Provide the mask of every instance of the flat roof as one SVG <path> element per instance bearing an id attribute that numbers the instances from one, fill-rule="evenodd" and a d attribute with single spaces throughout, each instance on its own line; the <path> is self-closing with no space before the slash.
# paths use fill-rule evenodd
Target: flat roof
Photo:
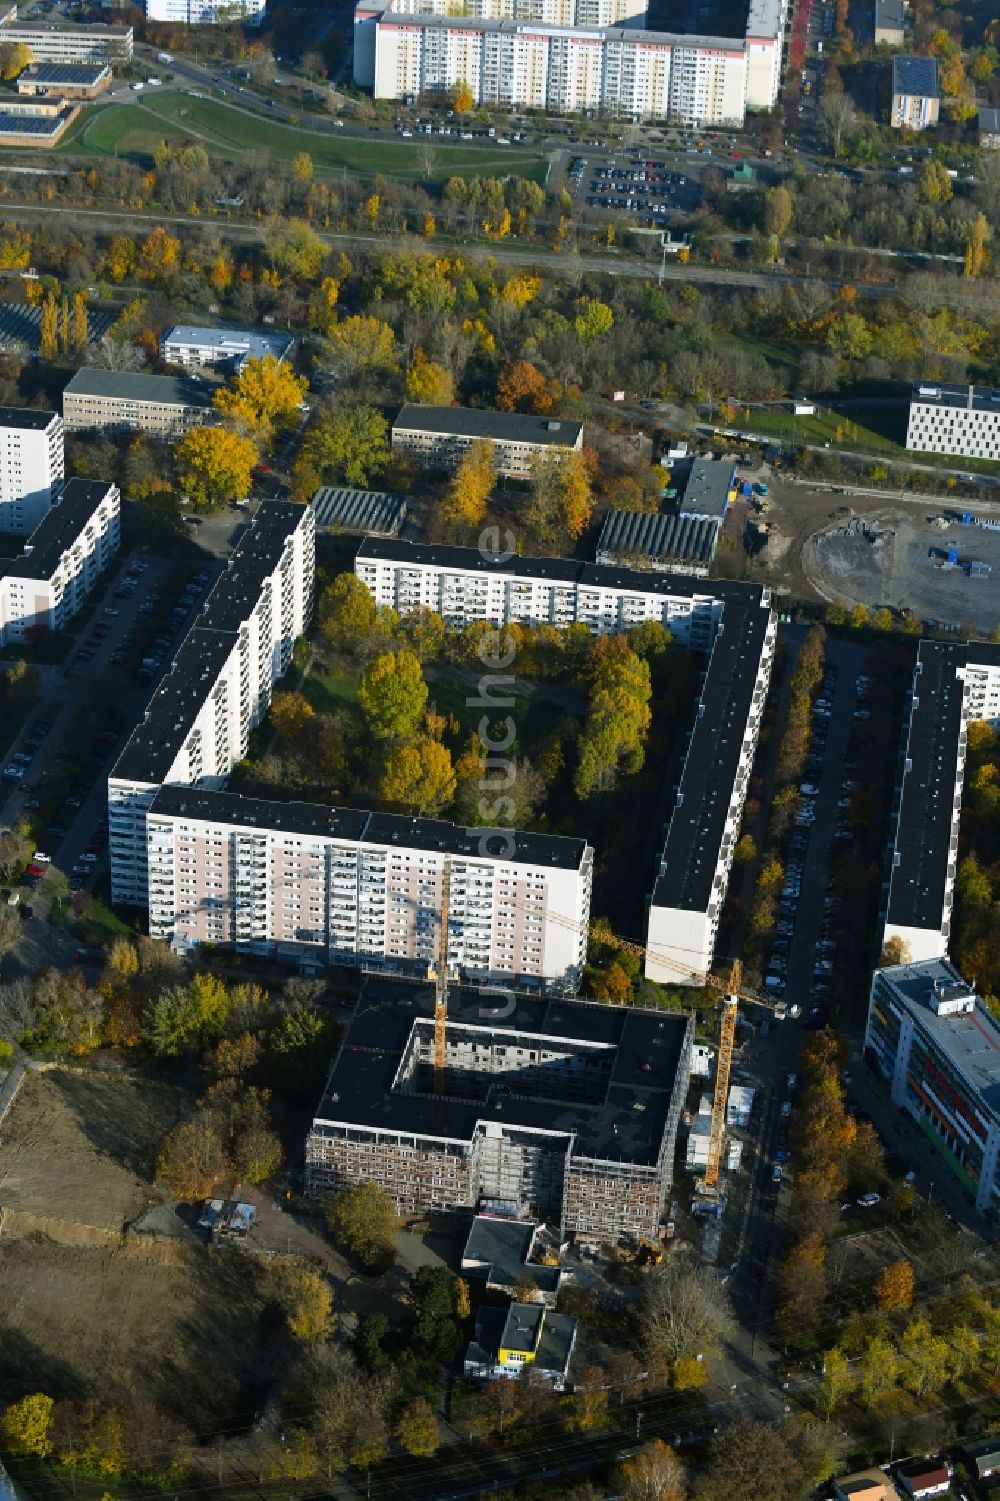
<path id="1" fill-rule="evenodd" d="M 592 564 L 571 559 L 483 553 L 479 549 L 369 537 L 363 540 L 356 553 L 358 560 L 384 560 L 415 567 L 424 566 L 470 573 L 496 573 L 520 577 L 532 577 L 581 586 L 700 599 L 742 600 L 760 606 L 767 601 L 767 592 L 762 585 L 726 580 L 711 580 L 677 573 L 665 576 L 616 565 Z"/>
<path id="2" fill-rule="evenodd" d="M 875 0 L 875 28 L 895 29 L 901 31 L 905 31 L 905 12 L 903 0 Z"/>
<path id="3" fill-rule="evenodd" d="M 97 40 L 114 39 L 125 41 L 133 35 L 133 28 L 129 26 L 115 26 L 102 23 L 89 23 L 85 25 L 55 26 L 51 24 L 31 21 L 16 20 L 12 21 L 0 21 L 0 32 L 21 35 L 34 34 L 45 38 L 54 37 L 83 40 Z"/>
<path id="4" fill-rule="evenodd" d="M 659 1160 L 676 1080 L 691 1021 L 684 1015 L 561 998 L 537 998 L 502 990 L 472 990 L 451 986 L 448 999 L 449 1025 L 478 1029 L 491 1038 L 522 1034 L 566 1044 L 591 1044 L 608 1049 L 608 1067 L 596 1082 L 593 1102 L 514 1093 L 510 1074 L 488 1075 L 482 1100 L 469 1100 L 464 1079 L 457 1083 L 461 1094 L 450 1095 L 447 1071 L 444 1096 L 394 1088 L 397 1071 L 416 1025 L 433 1027 L 434 986 L 375 977 L 367 981 L 348 1024 L 315 1115 L 317 1129 L 325 1121 L 470 1143 L 482 1118 L 502 1124 L 508 1131 L 527 1130 L 573 1139 L 572 1156 L 653 1166 Z"/>
<path id="5" fill-rule="evenodd" d="M 393 424 L 393 431 L 413 431 L 480 439 L 492 438 L 506 442 L 527 443 L 555 446 L 573 446 L 581 435 L 583 424 L 577 421 L 469 408 L 412 404 L 402 406 Z M 437 19 L 447 22 L 451 18 L 418 16 L 410 19 L 421 21 Z"/>
<path id="6" fill-rule="evenodd" d="M 954 1067 L 956 1071 L 977 1094 L 990 1115 L 1000 1124 L 1000 1025 L 978 997 L 973 1011 L 939 1014 L 929 1004 L 936 984 L 957 985 L 967 989 L 966 982 L 951 961 L 941 958 L 887 967 L 875 972 L 887 982 L 917 1026 Z"/>
<path id="7" fill-rule="evenodd" d="M 463 1253 L 463 1266 L 467 1260 L 482 1263 L 488 1267 L 487 1279 L 501 1286 L 514 1286 L 520 1277 L 530 1277 L 543 1292 L 556 1292 L 560 1279 L 560 1269 L 527 1262 L 537 1227 L 532 1222 L 482 1214 L 474 1218 Z"/>
<path id="8" fill-rule="evenodd" d="M 892 60 L 892 92 L 898 94 L 935 98 L 939 97 L 938 61 L 935 57 L 907 54 L 896 54 Z"/>
<path id="9" fill-rule="evenodd" d="M 606 563 L 615 556 L 625 562 L 632 558 L 644 557 L 706 567 L 711 564 L 717 548 L 720 526 L 718 518 L 708 516 L 661 514 L 612 510 L 606 516 L 597 547 L 598 562 Z"/>
<path id="10" fill-rule="evenodd" d="M 346 807 L 247 797 L 231 792 L 180 786 L 164 786 L 153 806 L 153 812 L 192 820 L 232 824 L 236 827 L 270 829 L 385 847 L 413 848 L 431 852 L 442 851 L 458 857 L 491 858 L 575 871 L 583 864 L 588 847 L 585 840 L 523 831 L 490 833 L 480 828 L 470 829 L 444 821 Z"/>
<path id="11" fill-rule="evenodd" d="M 45 515 L 28 540 L 19 556 L 9 560 L 0 560 L 0 575 L 45 580 L 51 578 L 64 554 L 74 543 L 90 518 L 110 491 L 116 488 L 112 482 L 72 478 L 66 482 L 61 499 Z"/>
<path id="12" fill-rule="evenodd" d="M 58 414 L 52 411 L 9 407 L 0 407 L 0 428 L 9 428 L 30 431 L 45 431 L 53 421 L 58 420 Z"/>
<path id="13" fill-rule="evenodd" d="M 787 9 L 784 0 L 750 0 L 746 29 L 747 38 L 777 37 L 782 30 L 787 13 Z"/>
<path id="14" fill-rule="evenodd" d="M 93 367 L 86 367 L 77 370 L 63 391 L 77 395 L 121 399 L 165 405 L 182 405 L 203 408 L 211 407 L 216 387 L 198 380 L 133 372 L 119 372 Z"/>
<path id="15" fill-rule="evenodd" d="M 339 487 L 322 487 L 315 492 L 310 503 L 316 520 L 317 528 L 336 532 L 373 533 L 381 535 L 397 535 L 404 522 L 407 512 L 407 500 L 400 494 Z"/>
<path id="16" fill-rule="evenodd" d="M 1000 134 L 1000 108 L 981 106 L 978 112 L 978 132 L 989 134 Z"/>
<path id="17" fill-rule="evenodd" d="M 172 666 L 152 696 L 142 723 L 132 732 L 110 776 L 152 784 L 164 781 L 218 673 L 237 643 L 239 629 L 258 602 L 264 581 L 277 565 L 285 545 L 304 515 L 304 508 L 285 501 L 266 501 L 260 506 L 229 559 L 228 566 L 212 588 L 192 626 L 175 653 Z"/>
<path id="18" fill-rule="evenodd" d="M 943 919 L 965 685 L 957 675 L 969 658 L 965 643 L 923 641 L 919 645 L 895 834 L 886 919 L 892 926 L 938 929 Z"/>
<path id="19" fill-rule="evenodd" d="M 961 384 L 946 384 L 930 381 L 914 382 L 911 393 L 911 403 L 941 407 L 952 407 L 991 412 L 1000 416 L 1000 386 L 984 387 Z"/>
<path id="20" fill-rule="evenodd" d="M 526 1353 L 534 1350 L 539 1336 L 545 1314 L 544 1306 L 536 1303 L 528 1304 L 513 1302 L 508 1308 L 500 1341 L 500 1348 Z"/>
<path id="21" fill-rule="evenodd" d="M 681 513 L 724 518 L 728 509 L 730 493 L 736 486 L 736 464 L 727 461 L 696 459 L 693 463 L 681 499 Z"/>
<path id="22" fill-rule="evenodd" d="M 110 71 L 107 63 L 98 61 L 90 63 L 56 63 L 46 62 L 29 64 L 17 78 L 18 85 L 27 82 L 50 85 L 91 86 L 95 85 Z"/>
<path id="23" fill-rule="evenodd" d="M 255 356 L 270 353 L 281 357 L 295 341 L 293 335 L 272 333 L 265 331 L 226 327 L 213 328 L 179 324 L 172 327 L 162 338 L 161 347 L 173 344 L 196 347 L 208 347 L 225 356 Z"/>
<path id="24" fill-rule="evenodd" d="M 745 52 L 745 39 L 695 34 L 661 32 L 622 26 L 599 27 L 559 26 L 551 23 L 418 13 L 397 13 L 387 10 L 378 15 L 378 25 L 391 27 L 436 29 L 509 34 L 588 37 L 636 45 L 666 46 L 679 51 L 685 48 Z"/>
<path id="25" fill-rule="evenodd" d="M 660 860 L 660 872 L 654 885 L 653 902 L 656 906 L 704 912 L 710 900 L 717 864 L 770 618 L 770 611 L 747 599 L 731 595 L 725 599 L 722 618 L 712 646 L 676 798 Z"/>

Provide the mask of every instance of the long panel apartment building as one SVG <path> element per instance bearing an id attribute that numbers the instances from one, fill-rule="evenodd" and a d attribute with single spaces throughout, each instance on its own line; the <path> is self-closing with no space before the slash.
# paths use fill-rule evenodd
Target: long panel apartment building
<path id="1" fill-rule="evenodd" d="M 139 906 L 148 904 L 146 815 L 163 783 L 222 788 L 234 765 L 246 755 L 250 731 L 267 714 L 273 685 L 289 667 L 294 643 L 310 619 L 313 601 L 315 526 L 312 510 L 285 502 L 266 502 L 259 509 L 177 653 L 172 666 L 153 695 L 142 724 L 132 734 L 109 777 L 109 826 L 112 900 Z"/>
<path id="2" fill-rule="evenodd" d="M 460 83 L 470 88 L 476 104 L 557 112 L 594 111 L 630 119 L 661 118 L 693 126 L 742 124 L 747 109 L 769 109 L 776 103 L 780 89 L 782 42 L 788 14 L 785 0 L 753 0 L 744 37 L 686 35 L 644 30 L 645 14 L 633 4 L 616 0 L 475 0 L 459 14 L 449 0 L 393 0 L 385 6 L 362 0 L 355 11 L 355 83 L 371 89 L 377 99 L 450 92 Z"/>
<path id="3" fill-rule="evenodd" d="M 183 785 L 167 785 L 156 794 L 147 816 L 149 933 L 182 951 L 208 941 L 304 964 L 375 967 L 423 978 L 440 953 L 445 884 L 448 890 L 447 962 L 451 973 L 483 983 L 510 983 L 522 988 L 571 993 L 578 988 L 585 960 L 594 851 L 582 840 L 538 834 L 469 830 L 441 821 L 319 805 L 271 802 Z"/>
<path id="4" fill-rule="evenodd" d="M 391 438 L 393 451 L 409 453 L 421 466 L 453 470 L 476 442 L 489 441 L 493 444 L 495 465 L 500 474 L 523 478 L 530 475 L 532 463 L 540 457 L 559 457 L 582 449 L 583 425 L 579 422 L 469 408 L 408 404 L 401 409 L 393 423 Z"/>
<path id="5" fill-rule="evenodd" d="M 0 562 L 0 646 L 28 641 L 38 634 L 63 629 L 82 606 L 101 573 L 120 546 L 120 494 L 115 484 L 74 478 L 67 482 L 58 503 L 48 510 L 18 557 Z"/>
<path id="6" fill-rule="evenodd" d="M 61 492 L 64 476 L 64 435 L 62 418 L 54 412 L 17 408 L 0 408 L 0 531 L 27 536 L 34 532 Z"/>
<path id="7" fill-rule="evenodd" d="M 954 893 L 968 723 L 980 719 L 1000 728 L 1000 645 L 982 642 L 954 643 L 921 641 L 914 675 L 902 773 L 894 810 L 895 824 L 887 893 L 883 942 L 897 940 L 912 961 L 940 958 L 948 953 Z"/>
<path id="8" fill-rule="evenodd" d="M 368 538 L 357 551 L 354 570 L 380 605 L 392 606 L 403 615 L 422 608 L 438 611 L 449 625 L 461 627 L 477 620 L 563 627 L 580 621 L 596 634 L 625 631 L 652 619 L 665 625 L 679 642 L 705 655 L 706 662 L 683 769 L 657 867 L 648 917 L 647 977 L 665 983 L 697 984 L 710 966 L 773 661 L 776 626 L 767 591 L 758 586 L 638 572 L 559 559 L 490 556 L 474 550 Z"/>
<path id="9" fill-rule="evenodd" d="M 955 456 L 995 460 L 1000 459 L 1000 388 L 917 382 L 911 393 L 906 440 L 906 449 L 919 452 L 932 452 Z"/>
<path id="10" fill-rule="evenodd" d="M 974 990 L 945 957 L 881 968 L 873 975 L 864 1049 L 890 1087 L 892 1102 L 915 1119 L 969 1193 L 979 1213 L 994 1220 L 1000 1217 L 1000 1025 Z"/>
<path id="11" fill-rule="evenodd" d="M 694 1023 L 690 1017 L 555 998 L 544 1001 L 504 992 L 451 990 L 444 1070 L 434 1078 L 433 987 L 393 983 L 379 977 L 367 983 L 342 1042 L 306 1143 L 306 1188 L 316 1198 L 349 1184 L 376 1180 L 388 1190 L 401 1212 L 469 1211 L 488 1200 L 505 1202 L 520 1214 L 586 1237 L 656 1236 L 671 1183 L 676 1130 L 690 1075 Z"/>

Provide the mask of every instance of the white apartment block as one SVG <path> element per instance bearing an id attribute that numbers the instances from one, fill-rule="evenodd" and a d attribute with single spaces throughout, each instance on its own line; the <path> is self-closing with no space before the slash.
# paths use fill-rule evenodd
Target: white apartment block
<path id="1" fill-rule="evenodd" d="M 414 404 L 407 404 L 400 411 L 393 424 L 391 438 L 393 450 L 407 453 L 425 467 L 453 469 L 476 442 L 487 440 L 493 442 L 495 467 L 502 474 L 522 478 L 530 475 L 533 461 L 540 457 L 559 457 L 582 448 L 584 426 L 579 422 L 487 410 Z"/>
<path id="2" fill-rule="evenodd" d="M 314 963 L 381 968 L 422 978 L 439 953 L 446 866 L 449 892 L 448 961 L 452 972 L 478 980 L 573 993 L 578 986 L 585 958 L 594 852 L 584 841 L 543 835 L 460 829 L 446 822 L 332 807 L 277 803 L 172 784 L 159 791 L 147 814 L 149 932 L 183 951 L 202 942 L 222 943 L 263 955 Z"/>
<path id="3" fill-rule="evenodd" d="M 68 481 L 57 504 L 48 510 L 17 558 L 0 562 L 0 646 L 30 640 L 36 632 L 61 630 L 77 612 L 120 544 L 120 495 L 116 485 L 76 478 Z"/>
<path id="4" fill-rule="evenodd" d="M 238 373 L 247 360 L 258 359 L 271 355 L 280 361 L 290 357 L 296 342 L 293 336 L 235 328 L 210 328 L 176 324 L 162 337 L 161 354 L 166 363 L 191 369 L 224 367 Z"/>
<path id="5" fill-rule="evenodd" d="M 146 0 L 146 17 L 148 21 L 195 25 L 216 24 L 226 25 L 236 22 L 257 25 L 263 20 L 267 0 Z"/>
<path id="6" fill-rule="evenodd" d="M 262 504 L 178 652 L 171 668 L 152 697 L 143 722 L 131 736 L 108 780 L 112 899 L 117 902 L 143 906 L 147 900 L 146 815 L 160 786 L 166 783 L 221 789 L 236 762 L 246 755 L 250 732 L 267 713 L 274 684 L 289 667 L 294 642 L 303 632 L 313 609 L 315 526 L 312 510 L 281 501 Z"/>
<path id="7" fill-rule="evenodd" d="M 34 63 L 74 63 L 106 61 L 116 65 L 131 62 L 133 55 L 133 28 L 95 24 L 68 27 L 5 19 L 0 24 L 0 43 L 23 44 L 30 48 Z"/>
<path id="8" fill-rule="evenodd" d="M 586 109 L 633 119 L 659 117 L 694 126 L 741 124 L 747 109 L 771 109 L 779 99 L 783 40 L 788 18 L 788 0 L 752 0 L 744 38 L 669 34 L 645 30 L 646 14 L 639 0 L 470 0 L 458 8 L 449 0 L 359 0 L 355 13 L 354 81 L 382 99 L 451 91 L 461 82 L 469 87 L 477 104 L 565 113 Z"/>
<path id="9" fill-rule="evenodd" d="M 34 532 L 61 492 L 64 474 L 63 420 L 57 413 L 8 407 L 0 409 L 0 531 L 27 536 Z"/>
<path id="10" fill-rule="evenodd" d="M 1000 729 L 1000 646 L 985 642 L 953 643 L 921 641 L 914 675 L 904 763 L 895 811 L 895 828 L 888 884 L 883 944 L 893 938 L 905 945 L 907 957 L 915 963 L 946 957 L 950 938 L 968 724 L 981 719 Z"/>
<path id="11" fill-rule="evenodd" d="M 216 415 L 213 403 L 214 385 L 190 377 L 184 379 L 131 372 L 122 373 L 96 368 L 83 368 L 76 372 L 63 392 L 63 420 L 67 430 L 141 431 L 164 437 L 181 436 L 195 426 L 211 423 Z"/>
<path id="12" fill-rule="evenodd" d="M 369 59 L 373 57 L 371 85 L 375 97 L 388 99 L 452 91 L 460 83 L 467 84 L 477 105 L 543 110 L 554 114 L 593 110 L 632 119 L 656 117 L 691 125 L 740 125 L 746 104 L 746 44 L 736 39 L 685 37 L 621 27 L 582 29 L 547 27 L 541 24 L 423 15 L 400 16 L 389 11 L 359 19 L 357 27 L 374 26 L 374 49 L 362 36 L 358 43 L 356 81 L 364 83 Z"/>
<path id="13" fill-rule="evenodd" d="M 658 864 L 649 912 L 646 976 L 664 983 L 697 983 L 710 966 L 773 661 L 776 626 L 767 591 L 756 586 L 644 573 L 565 560 L 492 557 L 471 549 L 431 546 L 368 538 L 358 550 L 354 570 L 380 604 L 405 614 L 424 607 L 439 612 L 450 626 L 461 627 L 476 620 L 562 627 L 581 621 L 597 634 L 625 631 L 651 619 L 663 623 L 681 643 L 706 654 L 707 662 L 679 788 Z M 496 676 L 498 694 L 506 683 L 502 670 Z"/>
<path id="14" fill-rule="evenodd" d="M 910 402 L 906 441 L 907 450 L 994 460 L 1000 459 L 1000 389 L 970 385 L 942 385 L 926 382 L 914 384 Z"/>

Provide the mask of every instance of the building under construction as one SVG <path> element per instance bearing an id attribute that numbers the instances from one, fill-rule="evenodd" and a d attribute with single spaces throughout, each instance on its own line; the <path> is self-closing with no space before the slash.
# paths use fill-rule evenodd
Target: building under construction
<path id="1" fill-rule="evenodd" d="M 306 1186 L 312 1197 L 362 1181 L 377 1181 L 390 1191 L 400 1212 L 471 1211 L 499 1200 L 509 1212 L 558 1224 L 562 1232 L 604 1238 L 627 1234 L 655 1237 L 671 1182 L 676 1131 L 689 1080 L 694 1027 L 692 1017 L 559 998 L 541 999 L 499 991 L 450 990 L 443 1076 L 434 1077 L 434 987 L 373 978 L 364 988 L 334 1063 L 306 1143 Z"/>

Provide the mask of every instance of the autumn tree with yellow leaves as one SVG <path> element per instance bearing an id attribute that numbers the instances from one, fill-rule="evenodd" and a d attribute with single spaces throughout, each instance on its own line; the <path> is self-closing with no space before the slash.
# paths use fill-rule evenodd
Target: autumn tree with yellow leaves
<path id="1" fill-rule="evenodd" d="M 440 520 L 446 528 L 471 528 L 480 526 L 486 514 L 487 503 L 496 482 L 494 445 L 489 439 L 475 442 L 464 454 L 456 470 L 447 494 L 442 501 L 438 512 Z"/>
<path id="2" fill-rule="evenodd" d="M 253 470 L 259 459 L 257 447 L 251 439 L 228 428 L 217 426 L 200 426 L 190 430 L 177 444 L 174 452 L 179 486 L 199 507 L 208 510 L 216 509 L 229 502 L 246 497 L 250 489 Z"/>
<path id="3" fill-rule="evenodd" d="M 218 390 L 214 399 L 215 408 L 239 429 L 252 436 L 261 447 L 269 446 L 276 430 L 291 425 L 297 417 L 308 386 L 306 377 L 296 375 L 288 363 L 267 353 L 263 358 L 245 360 L 232 386 Z"/>

